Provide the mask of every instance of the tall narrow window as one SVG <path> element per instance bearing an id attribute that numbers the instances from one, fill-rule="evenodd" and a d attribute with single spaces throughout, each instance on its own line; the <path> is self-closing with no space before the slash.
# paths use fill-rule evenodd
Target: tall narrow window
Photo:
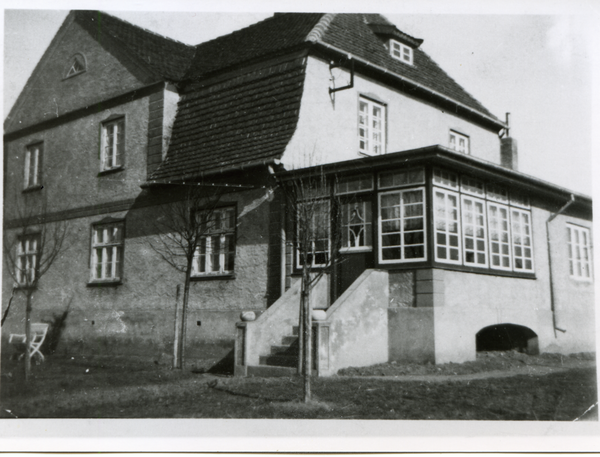
<path id="1" fill-rule="evenodd" d="M 385 122 L 385 106 L 381 104 L 365 98 L 361 97 L 359 101 L 359 152 L 370 155 L 379 155 L 385 153 L 385 133 L 386 129 Z"/>
<path id="2" fill-rule="evenodd" d="M 486 245 L 487 241 L 486 234 L 485 207 L 485 203 L 481 200 L 464 196 L 462 198 L 462 218 L 464 265 L 477 266 L 487 266 L 487 250 Z"/>
<path id="3" fill-rule="evenodd" d="M 451 192 L 440 189 L 434 189 L 434 219 L 435 241 L 436 248 L 435 253 L 435 259 L 440 262 L 461 264 L 460 230 L 459 221 L 459 199 L 456 193 Z"/>
<path id="4" fill-rule="evenodd" d="M 512 246 L 512 252 L 515 271 L 533 271 L 532 240 L 530 218 L 530 212 L 512 208 L 511 209 Z"/>
<path id="5" fill-rule="evenodd" d="M 489 234 L 490 256 L 490 267 L 494 269 L 507 270 L 511 270 L 510 239 L 509 212 L 508 207 L 488 202 L 488 218 Z"/>
<path id="6" fill-rule="evenodd" d="M 303 252 L 307 254 L 307 263 L 312 267 L 322 267 L 327 266 L 330 258 L 330 202 L 325 200 L 300 203 L 297 215 L 297 268 L 304 266 Z"/>
<path id="7" fill-rule="evenodd" d="M 349 250 L 360 250 L 371 249 L 372 243 L 371 201 L 367 200 L 363 201 L 355 201 L 342 204 L 342 249 Z"/>
<path id="8" fill-rule="evenodd" d="M 102 127 L 101 165 L 101 170 L 104 171 L 120 168 L 123 166 L 124 151 L 125 143 L 125 134 L 124 130 L 125 122 L 123 117 L 112 121 L 105 122 Z"/>
<path id="9" fill-rule="evenodd" d="M 28 146 L 25 153 L 24 180 L 24 189 L 36 188 L 41 185 L 41 166 L 43 150 L 43 143 L 39 143 Z"/>
<path id="10" fill-rule="evenodd" d="M 568 242 L 570 276 L 576 279 L 582 279 L 589 280 L 592 278 L 591 267 L 591 248 L 590 233 L 589 229 L 571 224 L 567 224 Z"/>
<path id="11" fill-rule="evenodd" d="M 123 231 L 124 223 L 99 224 L 93 226 L 92 241 L 91 266 L 91 281 L 105 281 L 110 282 L 121 280 L 122 270 L 123 246 L 124 242 L 123 237 Z"/>
<path id="12" fill-rule="evenodd" d="M 17 283 L 21 286 L 27 286 L 32 284 L 35 279 L 35 277 L 38 261 L 39 235 L 27 235 L 20 238 L 17 245 L 16 270 L 16 277 Z"/>
<path id="13" fill-rule="evenodd" d="M 197 216 L 201 218 L 202 230 L 204 234 L 201 239 L 200 244 L 196 251 L 193 263 L 192 276 L 219 275 L 225 275 L 234 273 L 235 251 L 235 235 L 236 219 L 234 207 L 216 209 L 212 211 L 200 211 Z"/>
<path id="14" fill-rule="evenodd" d="M 425 240 L 425 217 L 424 188 L 380 193 L 379 195 L 380 216 L 379 221 L 379 258 L 381 263 L 412 262 L 426 259 Z"/>

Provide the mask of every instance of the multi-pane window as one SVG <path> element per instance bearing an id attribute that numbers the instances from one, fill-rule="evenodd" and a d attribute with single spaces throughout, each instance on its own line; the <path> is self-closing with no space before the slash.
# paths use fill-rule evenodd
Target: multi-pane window
<path id="1" fill-rule="evenodd" d="M 515 271 L 533 271 L 533 261 L 530 213 L 516 208 L 510 208 L 511 218 L 512 244 L 512 252 Z"/>
<path id="2" fill-rule="evenodd" d="M 442 169 L 435 168 L 433 171 L 433 182 L 434 184 L 454 190 L 459 190 L 458 175 L 452 172 L 447 171 Z"/>
<path id="3" fill-rule="evenodd" d="M 125 122 L 124 118 L 120 118 L 115 120 L 103 123 L 102 128 L 101 162 L 101 170 L 103 171 L 121 168 L 123 164 L 125 141 L 125 134 L 124 130 Z"/>
<path id="4" fill-rule="evenodd" d="M 434 227 L 436 244 L 435 255 L 436 260 L 448 263 L 461 263 L 461 252 L 459 216 L 459 201 L 458 194 L 440 189 L 434 188 Z"/>
<path id="5" fill-rule="evenodd" d="M 92 241 L 91 266 L 91 281 L 118 281 L 121 279 L 124 239 L 123 232 L 124 224 L 120 221 L 119 223 L 101 224 L 93 226 Z"/>
<path id="6" fill-rule="evenodd" d="M 413 63 L 413 50 L 412 48 L 401 43 L 395 40 L 391 39 L 390 42 L 390 53 L 392 57 L 405 63 L 412 65 Z"/>
<path id="7" fill-rule="evenodd" d="M 358 201 L 343 203 L 341 212 L 342 222 L 341 226 L 342 234 L 342 249 L 347 250 L 356 250 L 371 249 L 372 231 L 371 201 L 365 200 L 363 201 Z"/>
<path id="8" fill-rule="evenodd" d="M 43 150 L 43 143 L 38 143 L 33 145 L 28 146 L 25 152 L 24 181 L 24 189 L 41 186 L 41 165 Z"/>
<path id="9" fill-rule="evenodd" d="M 380 189 L 418 184 L 425 184 L 425 174 L 423 168 L 414 168 L 416 169 L 402 170 L 396 170 L 389 172 L 383 172 L 379 174 L 379 187 Z"/>
<path id="10" fill-rule="evenodd" d="M 466 154 L 470 154 L 469 137 L 455 131 L 449 131 L 449 148 L 457 151 L 458 152 Z"/>
<path id="11" fill-rule="evenodd" d="M 385 153 L 385 106 L 374 101 L 361 97 L 359 100 L 359 117 L 358 121 L 359 139 L 359 152 L 370 155 L 379 155 Z"/>
<path id="12" fill-rule="evenodd" d="M 570 276 L 577 279 L 591 280 L 592 276 L 591 269 L 591 246 L 590 233 L 589 229 L 571 224 L 567 224 L 568 241 L 569 263 Z"/>
<path id="13" fill-rule="evenodd" d="M 216 275 L 231 274 L 234 272 L 235 251 L 235 228 L 236 224 L 234 207 L 229 207 L 225 208 L 221 208 L 210 211 L 199 211 L 197 214 L 201 221 L 202 236 L 193 261 L 192 276 Z"/>
<path id="14" fill-rule="evenodd" d="M 372 175 L 357 175 L 359 176 L 344 177 L 339 179 L 339 180 L 336 184 L 336 194 L 340 195 L 343 194 L 350 194 L 356 192 L 372 190 L 373 188 L 373 179 Z"/>
<path id="15" fill-rule="evenodd" d="M 394 191 L 379 194 L 380 217 L 379 222 L 379 258 L 381 263 L 412 262 L 426 259 L 425 230 L 425 215 L 424 188 Z"/>
<path id="16" fill-rule="evenodd" d="M 31 285 L 35 279 L 36 270 L 38 263 L 39 235 L 27 235 L 20 238 L 17 245 L 16 270 L 16 277 L 17 283 L 21 286 Z"/>
<path id="17" fill-rule="evenodd" d="M 481 200 L 462 195 L 462 220 L 464 265 L 479 266 L 487 266 L 487 246 L 485 208 L 485 202 Z"/>
<path id="18" fill-rule="evenodd" d="M 488 216 L 489 238 L 490 260 L 490 267 L 494 269 L 508 270 L 512 269 L 511 261 L 509 213 L 508 207 L 494 203 L 488 201 Z"/>

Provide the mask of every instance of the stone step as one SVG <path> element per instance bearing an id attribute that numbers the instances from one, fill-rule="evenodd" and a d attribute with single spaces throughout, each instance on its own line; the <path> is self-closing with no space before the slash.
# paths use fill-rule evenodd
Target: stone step
<path id="1" fill-rule="evenodd" d="M 282 338 L 282 342 L 281 345 L 286 346 L 290 346 L 298 342 L 298 336 L 286 336 Z"/>
<path id="2" fill-rule="evenodd" d="M 275 355 L 259 356 L 259 364 L 262 365 L 275 366 L 292 367 L 296 367 L 298 363 L 298 354 L 294 355 Z"/>
<path id="3" fill-rule="evenodd" d="M 284 355 L 292 355 L 297 356 L 299 351 L 299 346 L 296 342 L 296 344 L 289 345 L 271 346 L 271 355 L 275 355 L 279 354 Z"/>
<path id="4" fill-rule="evenodd" d="M 261 366 L 247 366 L 247 376 L 252 377 L 289 377 L 297 375 L 297 369 L 289 367 L 273 366 L 259 365 Z"/>

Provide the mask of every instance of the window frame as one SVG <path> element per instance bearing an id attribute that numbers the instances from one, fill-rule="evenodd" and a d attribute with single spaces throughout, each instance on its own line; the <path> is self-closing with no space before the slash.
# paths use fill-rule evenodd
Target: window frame
<path id="1" fill-rule="evenodd" d="M 372 199 L 370 195 L 364 195 L 360 197 L 340 202 L 340 219 L 339 224 L 341 232 L 341 242 L 342 244 L 339 253 L 370 252 L 373 250 L 373 231 L 374 227 L 373 220 L 373 210 Z M 344 212 L 346 207 L 350 205 L 358 205 L 362 205 L 365 217 L 363 223 L 354 224 L 350 224 L 350 220 L 346 221 Z M 352 231 L 350 227 L 358 226 L 362 227 L 364 242 L 365 244 L 361 246 L 349 246 L 343 244 L 345 240 L 350 243 Z M 347 214 L 349 217 L 350 211 Z"/>
<path id="2" fill-rule="evenodd" d="M 509 207 L 510 213 L 511 235 L 511 254 L 513 265 L 513 271 L 521 273 L 534 273 L 535 271 L 533 239 L 532 222 L 532 216 L 531 211 L 522 209 L 517 207 L 512 206 Z M 529 258 L 531 262 L 531 269 L 517 267 L 517 262 L 518 258 L 525 260 L 524 265 L 527 258 L 524 254 L 519 256 L 516 255 L 516 248 L 518 247 L 515 243 L 515 226 L 513 220 L 513 216 L 515 212 L 520 214 L 521 216 L 525 215 L 528 219 L 527 226 L 528 224 L 529 234 L 524 234 L 530 238 L 530 243 L 529 248 L 531 252 L 531 256 Z M 525 245 L 522 243 L 521 248 L 526 249 Z"/>
<path id="3" fill-rule="evenodd" d="M 385 155 L 387 151 L 387 105 L 381 102 L 360 94 L 358 100 L 357 123 L 358 149 L 359 154 L 367 156 L 376 156 Z M 382 152 L 375 152 L 377 145 L 373 143 L 373 134 L 371 126 L 372 122 L 372 107 L 378 107 L 381 111 L 381 116 L 380 120 L 381 124 L 380 132 L 381 138 L 378 144 Z M 366 123 L 361 123 L 363 116 L 363 111 L 361 111 L 361 103 L 367 104 L 367 110 Z M 366 136 L 361 135 L 361 129 L 366 131 Z M 361 143 L 366 143 L 366 148 L 361 147 Z"/>
<path id="4" fill-rule="evenodd" d="M 195 217 L 210 213 L 213 217 L 217 214 L 227 214 L 224 219 L 221 215 L 218 221 L 229 220 L 227 228 L 220 227 L 213 229 L 207 229 L 202 235 L 193 257 L 192 266 L 192 270 L 190 274 L 190 279 L 202 279 L 220 277 L 232 277 L 235 273 L 235 268 L 237 249 L 237 207 L 234 205 L 222 206 L 212 209 L 200 209 L 195 211 Z M 215 254 L 212 253 L 213 238 L 219 237 L 218 270 L 213 269 L 214 264 L 213 260 Z M 204 263 L 204 271 L 201 271 L 201 263 Z M 232 269 L 225 269 L 231 263 Z"/>
<path id="5" fill-rule="evenodd" d="M 512 226 L 510 218 L 510 207 L 505 204 L 499 203 L 496 201 L 487 201 L 487 211 L 489 251 L 489 265 L 491 269 L 505 271 L 514 271 L 513 266 L 513 259 L 512 255 L 513 251 L 512 244 L 512 234 L 511 230 Z M 499 235 L 498 241 L 492 240 L 492 220 L 490 207 L 497 207 L 497 214 L 499 214 L 502 209 L 506 210 L 506 219 L 507 227 L 506 232 L 508 236 L 508 242 L 502 242 L 501 235 L 503 231 L 501 227 L 498 229 Z M 498 266 L 494 266 L 492 257 L 497 255 L 500 260 L 500 264 Z M 501 264 L 504 257 L 508 257 L 509 266 L 505 267 Z M 504 254 L 502 251 L 502 245 L 508 245 L 508 255 Z M 497 254 L 493 252 L 493 245 L 498 243 L 498 252 Z M 502 222 L 502 218 L 498 218 L 498 225 L 500 226 Z"/>
<path id="6" fill-rule="evenodd" d="M 112 221 L 102 221 L 92 224 L 91 231 L 90 254 L 90 275 L 89 284 L 120 284 L 123 278 L 124 266 L 125 230 L 125 224 L 124 220 L 114 220 Z M 113 228 L 119 229 L 119 237 L 116 241 L 98 242 L 97 234 L 101 231 L 108 230 Z M 101 278 L 97 276 L 98 262 L 98 257 L 97 253 L 99 249 L 103 249 L 103 260 L 101 260 L 102 270 Z M 108 262 L 104 260 L 108 257 L 104 252 L 105 248 L 108 253 L 108 248 L 111 248 L 112 260 Z M 108 263 L 110 266 L 111 272 L 110 276 L 106 276 L 105 267 Z"/>
<path id="7" fill-rule="evenodd" d="M 377 259 L 378 263 L 383 265 L 392 264 L 403 264 L 427 261 L 428 256 L 427 221 L 428 212 L 427 211 L 427 194 L 425 186 L 418 186 L 420 187 L 404 188 L 382 192 L 378 192 L 377 199 L 377 207 L 378 211 L 377 216 Z M 423 221 L 423 225 L 421 230 L 415 230 L 415 232 L 422 232 L 423 236 L 423 242 L 417 245 L 408 245 L 410 246 L 423 246 L 423 257 L 406 259 L 404 254 L 407 247 L 404 242 L 404 201 L 403 197 L 406 192 L 420 191 L 422 195 L 421 203 L 423 207 L 421 217 Z M 401 228 L 398 234 L 400 235 L 400 245 L 391 247 L 398 247 L 401 249 L 402 259 L 383 259 L 383 235 L 393 234 L 396 232 L 383 232 L 382 227 L 383 222 L 382 213 L 382 198 L 384 195 L 395 194 L 400 194 L 400 205 L 401 210 L 399 219 Z M 390 221 L 395 219 L 388 219 L 385 221 Z"/>
<path id="8" fill-rule="evenodd" d="M 42 169 L 44 146 L 44 141 L 38 141 L 25 146 L 25 156 L 23 182 L 23 191 L 38 190 L 42 188 Z M 35 160 L 32 171 L 32 154 L 35 150 Z M 29 181 L 33 178 L 33 182 Z"/>
<path id="9" fill-rule="evenodd" d="M 100 156 L 100 173 L 103 174 L 124 169 L 125 164 L 126 144 L 126 121 L 125 116 L 111 116 L 110 118 L 102 122 L 101 127 Z M 107 166 L 108 158 L 106 151 L 108 144 L 107 137 L 109 128 L 115 125 L 121 129 L 117 128 L 117 135 L 113 134 L 114 141 L 112 143 L 112 153 L 111 157 L 114 163 L 116 158 L 119 158 L 119 163 L 111 166 Z M 118 139 L 119 135 L 121 135 L 121 141 L 119 144 Z"/>
<path id="10" fill-rule="evenodd" d="M 462 154 L 469 155 L 471 154 L 470 143 L 470 138 L 469 136 L 452 129 L 449 130 L 448 148 Z M 459 148 L 459 140 L 463 139 L 465 143 L 465 149 L 464 151 Z M 453 144 L 452 140 L 454 136 L 456 141 Z"/>
<path id="11" fill-rule="evenodd" d="M 461 215 L 463 254 L 463 265 L 470 267 L 481 268 L 489 268 L 489 263 L 488 242 L 489 242 L 487 226 L 487 213 L 486 200 L 475 197 L 469 194 L 461 194 L 460 200 L 461 204 L 460 209 Z M 473 224 L 466 223 L 467 214 L 464 209 L 466 205 L 464 200 L 471 200 L 473 203 Z M 475 219 L 478 215 L 475 210 L 476 204 L 480 204 L 483 211 L 481 215 L 483 219 L 482 223 L 479 227 Z M 483 240 L 478 240 L 476 234 L 477 227 L 483 229 Z M 473 251 L 475 260 L 471 262 L 468 261 L 467 251 Z M 473 225 L 473 235 L 467 235 L 466 228 L 469 225 Z M 478 263 L 477 256 L 482 253 L 485 257 L 484 263 Z M 467 238 L 473 238 L 473 248 L 468 248 Z M 477 248 L 477 241 L 483 242 L 483 251 Z"/>
<path id="12" fill-rule="evenodd" d="M 310 269 L 316 268 L 316 269 L 328 267 L 332 257 L 332 242 L 331 229 L 332 225 L 330 216 L 332 212 L 331 210 L 333 202 L 329 198 L 326 197 L 317 199 L 310 204 L 324 204 L 326 209 L 326 215 L 325 219 L 327 222 L 327 251 L 316 250 L 315 241 L 311 241 L 312 247 L 312 253 Z M 295 251 L 296 255 L 295 268 L 300 271 L 303 267 L 301 261 L 301 255 L 299 247 L 300 227 L 298 221 L 300 216 L 298 212 L 296 212 L 294 221 L 296 230 L 295 231 L 296 236 L 295 243 Z M 315 263 L 317 253 L 323 253 L 324 251 L 327 255 L 327 259 L 326 263 Z M 310 224 L 315 224 L 315 217 L 318 217 L 317 212 L 313 212 L 313 219 Z M 303 205 L 302 200 L 297 205 Z M 326 238 L 321 238 L 316 241 L 321 241 Z"/>
<path id="13" fill-rule="evenodd" d="M 41 233 L 28 233 L 30 234 L 19 235 L 17 239 L 17 250 L 15 260 L 15 278 L 19 288 L 30 287 L 36 280 L 35 274 L 39 265 L 39 251 L 41 239 Z M 28 246 L 32 241 L 35 242 L 35 246 L 33 250 L 29 250 L 24 246 Z M 31 279 L 29 281 L 24 278 L 30 273 L 32 273 Z M 31 266 L 31 257 L 33 257 L 33 263 Z M 25 264 L 23 267 L 23 260 Z"/>
<path id="14" fill-rule="evenodd" d="M 413 48 L 398 41 L 399 40 L 391 39 L 389 41 L 389 46 L 390 54 L 392 58 L 406 64 L 410 65 L 414 65 L 414 52 Z M 394 55 L 396 50 L 398 51 L 398 55 Z"/>
<path id="15" fill-rule="evenodd" d="M 460 193 L 443 188 L 433 186 L 432 204 L 433 208 L 433 218 L 432 225 L 434 249 L 434 260 L 439 263 L 458 265 L 463 265 L 462 238 L 461 208 Z M 438 244 L 438 233 L 443 233 L 446 237 L 447 241 L 448 237 L 453 235 L 447 231 L 448 217 L 445 218 L 446 225 L 446 229 L 443 231 L 437 229 L 438 217 L 436 193 L 437 192 L 444 195 L 444 201 L 448 202 L 448 196 L 456 197 L 456 217 L 457 231 L 456 236 L 459 244 L 455 247 L 449 245 L 448 241 L 444 245 Z M 458 260 L 444 259 L 438 257 L 438 250 L 439 246 L 447 250 L 454 249 L 458 249 Z M 445 204 L 445 209 L 447 213 L 447 204 Z"/>
<path id="16" fill-rule="evenodd" d="M 572 223 L 566 222 L 567 234 L 567 245 L 569 265 L 569 275 L 573 280 L 585 282 L 593 282 L 593 268 L 592 253 L 591 230 L 587 227 L 580 226 Z M 578 265 L 582 273 L 587 265 L 588 276 L 577 274 L 577 270 L 576 265 Z M 585 242 L 574 243 L 574 234 L 579 233 L 578 239 L 581 240 L 583 235 Z M 574 246 L 579 247 L 578 252 L 580 259 L 574 259 Z M 581 249 L 587 249 L 587 261 L 584 260 L 582 255 Z"/>

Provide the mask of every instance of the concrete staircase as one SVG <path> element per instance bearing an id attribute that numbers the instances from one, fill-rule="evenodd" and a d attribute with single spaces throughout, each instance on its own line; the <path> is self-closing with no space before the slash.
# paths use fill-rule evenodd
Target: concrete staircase
<path id="1" fill-rule="evenodd" d="M 248 376 L 266 377 L 287 376 L 293 376 L 297 374 L 297 370 L 299 349 L 298 326 L 294 326 L 292 330 L 292 335 L 288 335 L 281 338 L 281 345 L 271 345 L 270 354 L 259 356 L 259 366 L 248 366 Z"/>

